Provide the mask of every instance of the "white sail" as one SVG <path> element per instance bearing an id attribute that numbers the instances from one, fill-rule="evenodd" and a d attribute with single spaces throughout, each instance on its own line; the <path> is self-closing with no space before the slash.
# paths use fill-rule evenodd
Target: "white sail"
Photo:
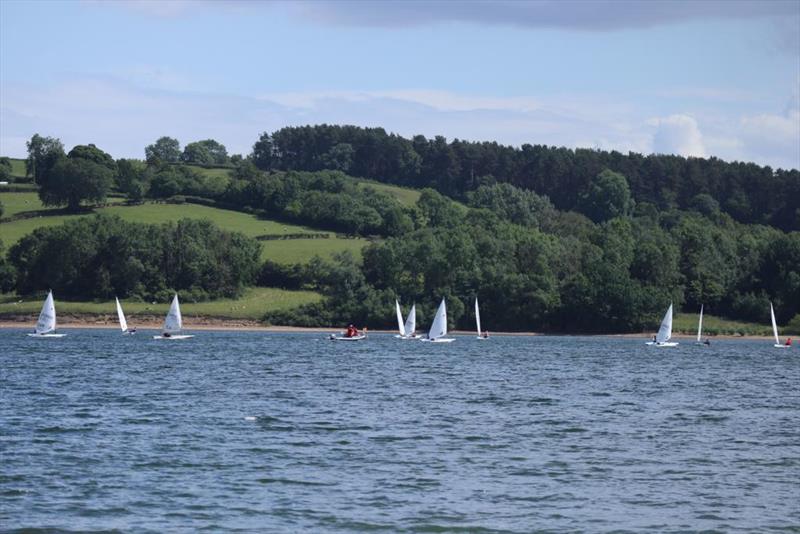
<path id="1" fill-rule="evenodd" d="M 174 334 L 179 333 L 182 327 L 182 318 L 177 294 L 175 294 L 168 313 L 165 319 L 163 330 L 164 333 Z"/>
<path id="2" fill-rule="evenodd" d="M 775 345 L 780 345 L 780 341 L 779 340 L 777 327 L 776 320 L 772 303 L 770 301 L 770 309 L 772 326 L 775 340 Z"/>
<path id="3" fill-rule="evenodd" d="M 671 303 L 662 321 L 658 332 L 656 336 L 656 343 L 664 343 L 668 341 L 671 337 L 672 333 L 673 311 L 673 307 L 672 303 Z"/>
<path id="4" fill-rule="evenodd" d="M 428 335 L 428 338 L 432 340 L 443 337 L 447 334 L 447 320 L 445 299 L 443 298 L 437 311 L 432 325 Z"/>
<path id="5" fill-rule="evenodd" d="M 703 306 L 701 303 L 701 308 L 699 318 L 699 320 L 697 338 L 697 343 L 701 342 L 702 329 L 703 315 Z"/>
<path id="6" fill-rule="evenodd" d="M 116 308 L 120 325 L 122 332 L 126 332 L 128 329 L 127 322 L 120 303 L 118 299 L 115 296 L 116 304 Z"/>
<path id="7" fill-rule="evenodd" d="M 405 323 L 404 327 L 405 335 L 408 336 L 412 336 L 416 330 L 416 317 L 415 304 L 413 304 Z"/>
<path id="8" fill-rule="evenodd" d="M 35 329 L 35 334 L 46 334 L 55 331 L 56 327 L 56 314 L 52 292 L 50 291 L 44 302 Z"/>
<path id="9" fill-rule="evenodd" d="M 480 337 L 482 332 L 481 327 L 480 315 L 478 301 L 477 296 L 475 299 L 475 313 L 478 337 Z"/>
<path id="10" fill-rule="evenodd" d="M 398 329 L 401 336 L 405 336 L 406 332 L 403 321 L 401 309 L 398 301 L 396 299 L 396 312 L 398 325 Z"/>

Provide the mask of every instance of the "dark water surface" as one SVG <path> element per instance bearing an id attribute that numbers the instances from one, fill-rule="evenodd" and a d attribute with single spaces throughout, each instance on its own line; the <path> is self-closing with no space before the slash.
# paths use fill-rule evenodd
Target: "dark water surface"
<path id="1" fill-rule="evenodd" d="M 189 341 L 153 341 L 148 333 L 126 338 L 115 331 L 71 330 L 64 339 L 29 339 L 19 330 L 0 330 L 0 529 L 171 531 L 421 531 L 425 532 L 638 531 L 800 531 L 800 350 L 774 350 L 769 341 L 717 341 L 710 349 L 685 342 L 675 349 L 651 349 L 640 340 L 603 338 L 496 337 L 484 342 L 463 336 L 451 344 L 428 344 L 375 335 L 360 343 L 330 343 L 321 334 L 201 333 Z"/>

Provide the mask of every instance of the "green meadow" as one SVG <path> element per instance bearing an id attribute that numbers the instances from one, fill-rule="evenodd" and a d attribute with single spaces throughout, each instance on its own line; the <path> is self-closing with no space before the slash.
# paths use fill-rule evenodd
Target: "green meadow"
<path id="1" fill-rule="evenodd" d="M 262 258 L 282 263 L 301 263 L 309 261 L 315 255 L 329 257 L 334 253 L 349 250 L 357 256 L 368 241 L 364 239 L 339 238 L 334 233 L 272 220 L 261 219 L 253 215 L 235 211 L 193 204 L 148 203 L 130 206 L 121 203 L 93 210 L 97 213 L 113 214 L 129 222 L 162 223 L 186 218 L 197 219 L 207 219 L 226 230 L 240 232 L 251 237 L 267 235 L 310 234 L 328 233 L 329 238 L 267 240 L 262 242 Z M 0 237 L 7 249 L 36 228 L 58 225 L 73 218 L 91 216 L 87 214 L 67 215 L 57 210 L 52 210 L 54 214 L 0 223 Z M 0 200 L 4 205 L 7 217 L 27 211 L 45 210 L 35 193 L 0 193 Z M 119 198 L 110 202 L 120 202 Z"/>
<path id="2" fill-rule="evenodd" d="M 703 321 L 703 336 L 724 335 L 739 335 L 772 336 L 772 329 L 769 323 L 762 324 L 737 321 L 730 320 L 716 316 L 704 314 Z M 695 314 L 678 313 L 674 315 L 673 322 L 673 332 L 684 334 L 692 334 L 696 335 L 698 326 L 699 312 Z"/>
<path id="3" fill-rule="evenodd" d="M 380 192 L 385 193 L 393 197 L 405 207 L 413 207 L 419 199 L 421 194 L 419 190 L 412 189 L 399 186 L 385 184 L 377 182 L 367 181 L 359 181 L 358 186 L 363 189 L 370 188 Z"/>

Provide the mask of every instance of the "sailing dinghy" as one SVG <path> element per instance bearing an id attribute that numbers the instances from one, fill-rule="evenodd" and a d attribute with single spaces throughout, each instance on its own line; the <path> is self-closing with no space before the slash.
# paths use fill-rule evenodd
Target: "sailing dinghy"
<path id="1" fill-rule="evenodd" d="M 646 343 L 648 345 L 660 347 L 673 347 L 678 345 L 678 343 L 669 341 L 672 334 L 673 310 L 672 302 L 662 320 L 658 333 L 656 335 L 654 340 Z"/>
<path id="2" fill-rule="evenodd" d="M 120 303 L 117 297 L 115 297 L 116 303 L 116 308 L 120 326 L 123 335 L 132 335 L 135 333 L 135 329 L 133 330 L 129 330 L 125 316 Z"/>
<path id="3" fill-rule="evenodd" d="M 184 335 L 180 334 L 182 327 L 182 316 L 180 310 L 179 302 L 177 294 L 175 294 L 168 313 L 165 320 L 161 335 L 156 335 L 152 337 L 155 339 L 163 339 L 176 340 L 192 338 L 195 335 Z"/>
<path id="4" fill-rule="evenodd" d="M 477 332 L 477 339 L 481 340 L 488 339 L 488 333 L 482 333 L 480 315 L 478 301 L 477 296 L 475 299 L 475 312 Z"/>
<path id="5" fill-rule="evenodd" d="M 771 319 L 773 331 L 775 342 L 774 347 L 779 348 L 788 348 L 791 346 L 786 344 L 781 344 L 778 335 L 776 320 L 772 303 L 770 301 L 770 307 Z"/>
<path id="6" fill-rule="evenodd" d="M 401 309 L 398 301 L 396 299 L 396 310 L 399 334 L 394 337 L 404 339 L 419 339 L 423 336 L 416 334 L 416 314 L 415 305 L 414 303 L 405 322 L 403 322 Z"/>
<path id="7" fill-rule="evenodd" d="M 695 345 L 705 345 L 709 347 L 710 343 L 707 339 L 704 343 L 701 339 L 702 335 L 703 313 L 703 309 L 704 307 L 701 303 L 701 308 L 699 317 L 697 337 Z"/>
<path id="8" fill-rule="evenodd" d="M 27 334 L 29 337 L 44 338 L 61 338 L 67 334 L 60 334 L 56 333 L 56 314 L 52 292 L 53 291 L 49 291 L 42 308 L 35 328 L 35 332 Z"/>
<path id="9" fill-rule="evenodd" d="M 454 341 L 454 338 L 447 338 L 447 320 L 445 299 L 443 298 L 437 311 L 432 325 L 427 338 L 423 338 L 421 341 L 444 343 L 448 343 Z"/>

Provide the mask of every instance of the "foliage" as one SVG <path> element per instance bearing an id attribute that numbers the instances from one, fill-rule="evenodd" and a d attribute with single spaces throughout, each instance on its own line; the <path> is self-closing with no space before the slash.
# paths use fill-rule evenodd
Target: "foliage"
<path id="1" fill-rule="evenodd" d="M 166 299 L 173 290 L 190 291 L 197 299 L 236 295 L 245 287 L 253 284 L 257 273 L 260 251 L 259 243 L 241 234 L 221 231 L 209 221 L 183 220 L 162 225 L 128 223 L 117 217 L 98 215 L 70 221 L 58 227 L 38 229 L 13 246 L 8 255 L 17 272 L 16 290 L 22 294 L 50 288 L 67 297 L 98 298 L 137 296 L 150 299 Z"/>
<path id="2" fill-rule="evenodd" d="M 39 178 L 39 195 L 44 206 L 67 206 L 69 210 L 74 211 L 79 210 L 82 201 L 97 202 L 104 201 L 113 181 L 113 172 L 107 167 L 91 160 L 71 156 L 64 158 L 60 158 L 47 173 Z"/>
<path id="3" fill-rule="evenodd" d="M 163 136 L 154 143 L 145 147 L 145 157 L 148 162 L 157 163 L 174 163 L 178 162 L 181 156 L 180 145 L 179 140 L 165 136 Z"/>
<path id="4" fill-rule="evenodd" d="M 596 176 L 592 181 L 588 190 L 579 198 L 579 209 L 595 222 L 602 222 L 617 217 L 629 215 L 632 211 L 632 202 L 630 196 L 630 190 L 626 178 L 620 174 L 606 169 Z"/>
<path id="5" fill-rule="evenodd" d="M 16 274 L 13 267 L 6 257 L 5 248 L 2 240 L 0 240 L 0 293 L 5 293 L 10 291 L 14 288 L 16 279 Z"/>
<path id="6" fill-rule="evenodd" d="M 0 181 L 9 181 L 12 175 L 12 166 L 10 158 L 6 157 L 0 157 Z"/>
<path id="7" fill-rule="evenodd" d="M 208 139 L 187 144 L 181 156 L 181 160 L 187 163 L 191 163 L 203 165 L 211 165 L 215 164 L 220 165 L 227 164 L 229 160 L 225 146 L 212 139 Z"/>
<path id="8" fill-rule="evenodd" d="M 47 175 L 58 160 L 64 156 L 64 149 L 63 145 L 59 139 L 48 137 L 43 137 L 35 133 L 27 143 L 28 157 L 26 161 L 26 176 L 32 176 L 36 183 L 41 183 L 42 178 Z"/>
<path id="9" fill-rule="evenodd" d="M 703 194 L 716 201 L 722 211 L 738 222 L 768 224 L 787 231 L 800 229 L 800 171 L 779 169 L 738 162 L 727 163 L 716 158 L 687 158 L 669 155 L 648 155 L 524 144 L 518 148 L 491 142 L 473 142 L 416 136 L 410 139 L 387 133 L 383 128 L 324 125 L 288 127 L 270 133 L 263 133 L 253 147 L 252 160 L 261 170 L 287 170 L 316 171 L 328 167 L 337 148 L 347 144 L 354 150 L 346 172 L 354 176 L 416 188 L 431 187 L 444 194 L 459 199 L 467 199 L 467 193 L 492 182 L 508 183 L 547 197 L 560 211 L 593 210 L 598 207 L 587 202 L 600 174 L 608 170 L 625 177 L 630 191 L 630 198 L 637 203 L 646 202 L 659 208 L 706 209 L 714 205 L 696 197 Z M 611 203 L 615 210 L 594 220 L 605 220 L 624 213 L 625 205 L 616 201 Z"/>

